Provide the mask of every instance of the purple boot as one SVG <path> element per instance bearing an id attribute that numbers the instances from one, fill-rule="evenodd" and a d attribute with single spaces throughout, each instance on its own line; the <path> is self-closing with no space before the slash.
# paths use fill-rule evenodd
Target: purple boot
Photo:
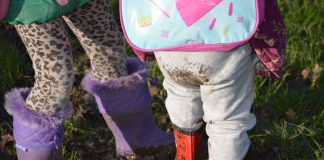
<path id="1" fill-rule="evenodd" d="M 153 117 L 150 104 L 151 98 L 146 80 L 149 69 L 145 64 L 138 60 L 129 58 L 127 61 L 127 67 L 129 75 L 118 79 L 104 82 L 99 82 L 93 79 L 91 72 L 87 74 L 83 81 L 84 88 L 95 97 L 100 113 L 102 114 L 108 126 L 115 137 L 117 154 L 124 157 L 135 155 L 142 155 L 151 151 L 154 152 L 159 148 L 167 145 L 174 144 L 174 140 L 173 135 L 162 131 L 157 126 Z"/>
<path id="2" fill-rule="evenodd" d="M 27 108 L 25 101 L 27 97 L 31 90 L 27 88 L 23 88 L 19 89 L 14 89 L 6 94 L 6 100 L 5 105 L 7 112 L 13 116 L 13 131 L 16 144 L 17 155 L 19 160 L 62 160 L 62 151 L 61 151 L 64 135 L 64 120 L 69 117 L 72 113 L 72 108 L 70 103 L 66 104 L 67 106 L 62 110 L 55 114 L 51 116 L 36 112 L 31 110 Z"/>

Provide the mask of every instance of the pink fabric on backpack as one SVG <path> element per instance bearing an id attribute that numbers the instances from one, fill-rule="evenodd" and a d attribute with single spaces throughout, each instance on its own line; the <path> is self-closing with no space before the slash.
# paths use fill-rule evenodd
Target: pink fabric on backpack
<path id="1" fill-rule="evenodd" d="M 282 76 L 282 70 L 284 63 L 285 59 L 286 39 L 286 34 L 285 30 L 284 21 L 278 6 L 277 2 L 273 0 L 265 0 L 265 21 L 261 23 L 257 32 L 254 36 L 250 41 L 250 43 L 254 49 L 255 53 L 256 53 L 260 60 L 265 66 L 269 70 L 259 69 L 257 68 L 256 74 L 263 77 L 267 77 L 278 78 Z"/>
<path id="2" fill-rule="evenodd" d="M 154 61 L 155 59 L 155 58 L 154 54 L 147 54 L 144 52 L 138 50 L 134 48 L 132 48 L 133 51 L 136 55 L 141 61 L 146 62 Z"/>
<path id="3" fill-rule="evenodd" d="M 7 12 L 9 7 L 10 1 L 11 0 L 0 0 L 0 21 L 3 20 L 6 15 Z"/>

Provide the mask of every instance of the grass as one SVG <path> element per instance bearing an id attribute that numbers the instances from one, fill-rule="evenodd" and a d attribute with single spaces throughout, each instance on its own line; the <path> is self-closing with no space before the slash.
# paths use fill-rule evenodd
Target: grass
<path id="1" fill-rule="evenodd" d="M 14 87 L 14 86 L 19 79 L 20 79 L 25 75 L 31 70 L 30 65 L 26 64 L 26 60 L 27 56 L 25 54 L 19 53 L 17 49 L 11 46 L 7 46 L 7 45 L 0 41 L 0 55 L 1 59 L 0 68 L 0 88 L 3 87 L 2 90 L 3 90 Z"/>
<path id="2" fill-rule="evenodd" d="M 324 159 L 324 131 L 323 127 L 324 123 L 324 89 L 323 76 L 324 58 L 323 54 L 324 38 L 320 35 L 324 35 L 324 20 L 321 18 L 324 14 L 324 5 L 323 1 L 317 0 L 312 1 L 300 0 L 291 1 L 285 0 L 280 0 L 280 5 L 284 14 L 288 37 L 287 56 L 287 61 L 284 75 L 282 79 L 276 80 L 265 80 L 257 78 L 255 83 L 256 89 L 255 88 L 256 97 L 254 111 L 258 117 L 259 122 L 255 128 L 250 134 L 253 142 L 272 150 L 280 153 L 272 159 Z M 306 77 L 305 73 L 310 73 Z"/>
<path id="3" fill-rule="evenodd" d="M 287 51 L 287 61 L 285 67 L 285 72 L 282 78 L 278 80 L 255 78 L 255 103 L 252 111 L 257 115 L 258 122 L 255 128 L 249 132 L 252 143 L 250 151 L 246 159 L 251 159 L 306 160 L 320 160 L 324 159 L 324 69 L 324 1 L 320 0 L 278 0 L 284 16 L 287 29 L 288 40 Z M 75 116 L 66 123 L 66 142 L 64 150 L 65 155 L 65 159 L 71 160 L 82 159 L 97 159 L 96 155 L 101 155 L 106 152 L 95 153 L 93 144 L 87 144 L 86 142 L 92 141 L 96 142 L 97 147 L 113 151 L 114 143 L 111 133 L 105 129 L 103 121 L 98 115 L 97 111 L 88 106 L 94 106 L 94 104 L 89 104 L 83 97 L 79 97 L 81 93 L 72 93 L 72 100 L 76 106 L 76 110 Z M 9 45 L 0 40 L 0 103 L 4 92 L 10 88 L 18 84 L 21 77 L 32 76 L 31 66 L 30 63 L 25 64 L 27 56 L 23 56 L 16 48 Z M 152 103 L 155 113 L 165 112 L 163 101 L 166 96 L 166 92 L 162 88 L 161 84 L 159 84 L 153 103 Z M 0 135 L 11 133 L 11 120 L 6 114 L 5 118 L 1 117 Z M 13 159 L 14 155 L 12 144 L 7 144 L 2 150 L 0 147 L 0 158 L 4 155 Z M 162 83 L 163 77 L 156 64 L 151 62 L 152 70 L 152 76 L 157 77 Z M 118 0 L 113 0 L 111 2 L 116 15 L 118 3 Z M 162 124 L 167 122 L 157 121 Z M 76 115 L 83 115 L 81 118 Z M 164 126 L 165 129 L 170 126 Z"/>

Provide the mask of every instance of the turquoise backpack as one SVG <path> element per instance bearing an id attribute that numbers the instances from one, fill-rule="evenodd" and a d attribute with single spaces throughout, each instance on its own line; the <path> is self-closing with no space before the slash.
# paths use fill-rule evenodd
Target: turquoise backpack
<path id="1" fill-rule="evenodd" d="M 120 0 L 120 11 L 122 26 L 126 39 L 136 52 L 173 51 L 209 51 L 213 50 L 220 51 L 229 51 L 234 49 L 243 44 L 247 43 L 258 29 L 259 24 L 263 21 L 264 13 L 264 0 L 126 0 L 128 1 Z"/>

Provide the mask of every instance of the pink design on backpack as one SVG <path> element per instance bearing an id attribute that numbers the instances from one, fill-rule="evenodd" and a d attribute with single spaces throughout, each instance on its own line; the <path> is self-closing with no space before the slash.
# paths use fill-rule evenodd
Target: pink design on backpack
<path id="1" fill-rule="evenodd" d="M 190 26 L 200 19 L 207 13 L 219 4 L 223 0 L 176 0 L 176 6 L 179 12 L 179 13 L 185 22 L 187 26 Z M 187 2 L 190 1 L 190 3 Z"/>

